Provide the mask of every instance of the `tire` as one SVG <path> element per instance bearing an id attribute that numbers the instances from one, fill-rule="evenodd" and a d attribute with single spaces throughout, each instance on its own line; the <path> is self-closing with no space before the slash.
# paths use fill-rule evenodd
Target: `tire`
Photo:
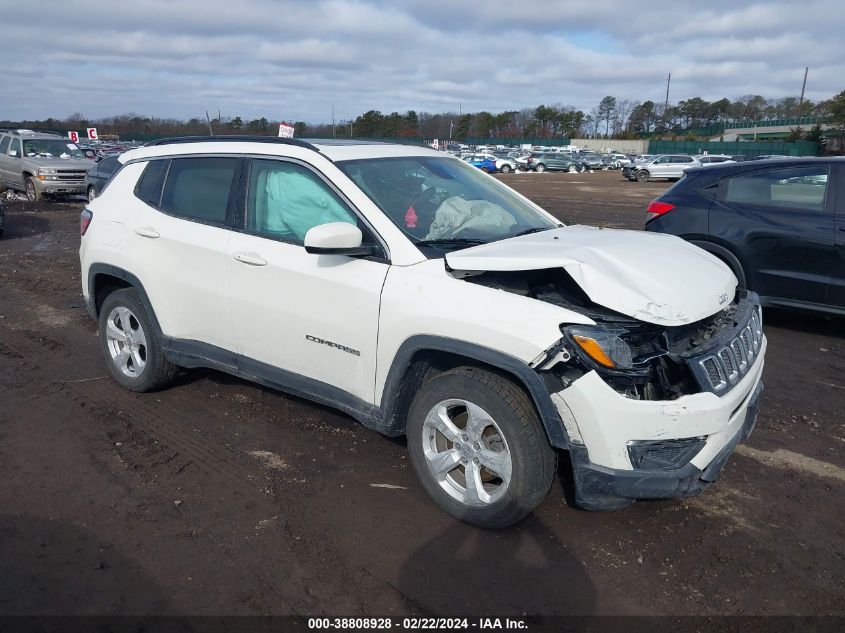
<path id="1" fill-rule="evenodd" d="M 101 348 L 112 376 L 124 387 L 132 391 L 145 392 L 159 389 L 173 379 L 177 368 L 166 359 L 161 348 L 159 336 L 152 326 L 151 320 L 135 288 L 124 288 L 111 293 L 102 304 L 99 317 L 99 335 Z"/>
<path id="2" fill-rule="evenodd" d="M 406 432 L 410 459 L 426 491 L 442 509 L 462 521 L 488 529 L 504 528 L 517 523 L 533 511 L 549 492 L 556 472 L 557 455 L 549 444 L 532 402 L 525 392 L 508 379 L 478 368 L 461 367 L 441 374 L 424 384 L 417 393 L 409 409 Z M 477 474 L 474 492 L 467 485 L 466 468 Z M 486 463 L 502 471 L 487 470 Z"/>
<path id="3" fill-rule="evenodd" d="M 489 169 L 486 167 L 482 167 L 481 170 L 485 173 L 489 173 Z"/>
<path id="4" fill-rule="evenodd" d="M 650 173 L 646 170 L 640 170 L 636 172 L 636 180 L 641 183 L 648 182 L 650 178 Z"/>
<path id="5" fill-rule="evenodd" d="M 502 173 L 510 173 L 512 170 L 510 166 L 506 164 L 502 166 L 499 171 Z"/>
<path id="6" fill-rule="evenodd" d="M 579 171 L 578 167 L 576 165 L 572 164 L 567 169 L 568 173 L 578 173 Z"/>
<path id="7" fill-rule="evenodd" d="M 88 187 L 87 192 L 87 198 L 90 203 L 92 201 L 98 196 L 96 188 L 92 185 Z"/>
<path id="8" fill-rule="evenodd" d="M 25 186 L 26 194 L 28 201 L 34 203 L 40 201 L 42 198 L 42 194 L 37 188 L 33 177 L 29 177 L 26 181 Z"/>
<path id="9" fill-rule="evenodd" d="M 535 170 L 537 173 L 541 173 L 545 171 L 546 169 L 545 165 L 542 163 L 540 163 L 536 165 Z"/>

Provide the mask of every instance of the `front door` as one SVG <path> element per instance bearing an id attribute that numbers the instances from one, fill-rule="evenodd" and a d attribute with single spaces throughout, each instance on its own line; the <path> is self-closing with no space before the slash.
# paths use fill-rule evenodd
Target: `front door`
<path id="1" fill-rule="evenodd" d="M 228 248 L 228 273 L 230 285 L 230 306 L 239 352 L 238 364 L 241 372 L 292 385 L 311 395 L 336 394 L 338 389 L 368 402 L 373 402 L 380 294 L 389 266 L 384 257 L 363 259 L 339 255 L 317 255 L 306 253 L 303 242 L 306 231 L 314 226 L 331 222 L 352 222 L 361 227 L 366 243 L 375 243 L 373 233 L 351 207 L 319 174 L 301 163 L 278 160 L 253 159 L 246 179 L 243 232 L 232 235 Z"/>

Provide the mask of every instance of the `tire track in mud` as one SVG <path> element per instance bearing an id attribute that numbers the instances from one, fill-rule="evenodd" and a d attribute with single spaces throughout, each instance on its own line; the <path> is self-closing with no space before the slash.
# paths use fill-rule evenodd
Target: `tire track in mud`
<path id="1" fill-rule="evenodd" d="M 95 407 L 112 413 L 102 417 L 113 423 L 102 429 L 108 439 L 127 436 L 137 445 L 154 446 L 157 441 L 160 454 L 171 450 L 172 455 L 162 463 L 168 464 L 181 456 L 179 469 L 195 467 L 207 475 L 220 477 L 243 492 L 255 493 L 259 490 L 260 480 L 256 473 L 243 466 L 240 454 L 224 446 L 202 441 L 203 435 L 184 419 L 184 414 L 173 406 L 162 401 L 163 394 L 132 394 L 112 383 L 111 378 L 98 379 L 108 373 L 103 361 L 96 363 L 77 360 L 62 342 L 50 337 L 42 337 L 33 331 L 2 328 L 3 348 L 7 353 L 25 360 L 25 373 L 39 375 L 51 387 L 42 393 L 39 399 L 57 394 L 73 403 L 78 411 Z M 134 466 L 147 470 L 153 475 L 162 462 L 138 457 L 125 442 L 126 449 L 119 451 L 122 457 Z M 76 378 L 86 366 L 95 369 L 87 374 L 99 373 L 97 379 L 85 381 L 85 377 Z M 203 418 L 207 419 L 214 414 L 204 406 Z M 191 413 L 195 416 L 197 411 L 192 407 Z M 95 420 L 101 416 L 91 416 Z"/>

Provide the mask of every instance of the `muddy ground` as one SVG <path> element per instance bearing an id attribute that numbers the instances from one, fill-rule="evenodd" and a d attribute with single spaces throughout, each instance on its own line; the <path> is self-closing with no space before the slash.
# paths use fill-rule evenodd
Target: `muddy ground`
<path id="1" fill-rule="evenodd" d="M 842 405 L 845 400 L 845 348 L 842 321 L 774 311 L 765 314 L 769 342 L 764 397 L 755 434 L 732 456 L 720 481 L 698 499 L 644 502 L 614 513 L 590 513 L 573 508 L 559 482 L 532 518 L 507 531 L 487 532 L 456 522 L 429 502 L 407 461 L 403 442 L 382 437 L 337 412 L 212 371 L 186 371 L 164 392 L 139 395 L 122 389 L 109 377 L 97 346 L 95 328 L 82 306 L 77 251 L 80 202 L 9 202 L 7 232 L 0 249 L 0 614 L 536 614 L 845 614 L 845 467 Z M 615 172 L 588 174 L 507 175 L 503 179 L 566 221 L 640 229 L 646 203 L 667 185 L 630 183 Z"/>

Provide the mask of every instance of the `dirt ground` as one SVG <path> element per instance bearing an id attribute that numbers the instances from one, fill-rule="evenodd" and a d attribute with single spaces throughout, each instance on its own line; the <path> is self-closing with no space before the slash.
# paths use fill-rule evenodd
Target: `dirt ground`
<path id="1" fill-rule="evenodd" d="M 77 253 L 80 201 L 9 202 L 6 234 L 0 248 L 0 614 L 577 614 L 845 614 L 845 466 L 842 406 L 845 401 L 845 348 L 842 321 L 768 310 L 765 315 L 769 343 L 763 400 L 757 430 L 730 460 L 720 481 L 701 497 L 680 501 L 642 502 L 622 511 L 595 514 L 573 508 L 559 483 L 532 517 L 510 530 L 489 533 L 454 521 L 430 502 L 409 466 L 403 441 L 384 438 L 335 411 L 212 371 L 185 371 L 167 391 L 140 395 L 124 390 L 111 380 L 98 350 L 95 327 L 82 306 Z M 512 174 L 501 178 L 568 222 L 640 229 L 646 204 L 667 185 L 629 183 L 614 171 L 589 174 Z"/>

